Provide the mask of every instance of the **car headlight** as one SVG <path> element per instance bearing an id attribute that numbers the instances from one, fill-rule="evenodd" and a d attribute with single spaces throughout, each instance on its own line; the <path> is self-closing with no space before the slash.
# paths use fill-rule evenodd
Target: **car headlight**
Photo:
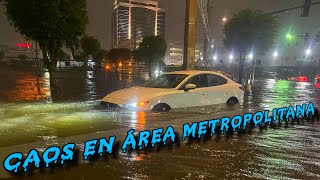
<path id="1" fill-rule="evenodd" d="M 148 101 L 140 101 L 142 102 L 138 102 L 136 105 L 140 107 L 142 107 L 148 104 L 150 102 Z"/>
<path id="2" fill-rule="evenodd" d="M 141 101 L 139 102 L 130 104 L 131 107 L 142 107 L 148 104 L 150 102 L 148 101 Z"/>
<path id="3" fill-rule="evenodd" d="M 128 108 L 145 107 L 143 106 L 145 106 L 150 102 L 148 101 L 140 101 L 140 102 L 128 104 L 123 105 L 123 107 Z"/>

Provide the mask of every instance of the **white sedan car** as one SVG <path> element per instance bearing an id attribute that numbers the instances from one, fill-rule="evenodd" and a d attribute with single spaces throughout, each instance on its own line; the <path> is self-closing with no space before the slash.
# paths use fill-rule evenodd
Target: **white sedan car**
<path id="1" fill-rule="evenodd" d="M 211 105 L 224 104 L 231 106 L 243 102 L 244 92 L 241 85 L 235 82 L 222 74 L 210 71 L 177 71 L 163 74 L 149 81 L 140 87 L 134 87 L 121 90 L 112 93 L 106 96 L 102 99 L 102 103 L 108 107 L 113 108 L 127 108 L 139 111 L 167 111 L 174 108 L 181 108 L 205 106 Z"/>

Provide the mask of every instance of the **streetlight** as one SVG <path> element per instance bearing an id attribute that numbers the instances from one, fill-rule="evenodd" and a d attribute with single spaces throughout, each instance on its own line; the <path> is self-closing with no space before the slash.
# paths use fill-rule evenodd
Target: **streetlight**
<path id="1" fill-rule="evenodd" d="M 223 17 L 222 21 L 224 22 L 222 23 L 226 23 L 227 21 L 227 17 Z"/>
<path id="2" fill-rule="evenodd" d="M 312 52 L 310 48 L 306 50 L 306 55 L 310 55 Z"/>
<path id="3" fill-rule="evenodd" d="M 252 54 L 254 53 L 250 53 L 249 55 L 249 59 L 252 60 L 254 55 Z"/>
<path id="4" fill-rule="evenodd" d="M 217 58 L 217 55 L 214 55 L 214 59 L 216 62 Z"/>
<path id="5" fill-rule="evenodd" d="M 229 57 L 230 61 L 231 60 L 234 58 L 232 53 Z"/>
<path id="6" fill-rule="evenodd" d="M 276 50 L 273 54 L 273 57 L 276 58 L 278 57 L 278 52 Z"/>

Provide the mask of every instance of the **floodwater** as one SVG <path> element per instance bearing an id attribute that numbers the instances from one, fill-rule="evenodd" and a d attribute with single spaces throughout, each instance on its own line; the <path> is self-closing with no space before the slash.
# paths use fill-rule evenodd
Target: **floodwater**
<path id="1" fill-rule="evenodd" d="M 235 135 L 230 138 L 223 138 L 218 141 L 214 139 L 205 143 L 195 143 L 188 145 L 146 154 L 133 154 L 119 157 L 116 161 L 112 159 L 106 162 L 98 162 L 92 165 L 80 165 L 66 169 L 58 170 L 52 174 L 38 174 L 25 178 L 42 179 L 55 179 L 59 178 L 80 179 L 100 179 L 104 178 L 111 179 L 320 179 L 320 138 L 319 123 L 299 125 L 288 128 L 270 129 L 266 131 L 256 131 L 249 135 Z M 33 72 L 7 71 L 0 71 L 0 99 L 1 103 L 0 110 L 0 147 L 27 143 L 44 140 L 50 141 L 57 138 L 127 127 L 142 130 L 149 124 L 170 121 L 168 120 L 204 115 L 229 113 L 230 109 L 224 106 L 195 108 L 174 110 L 168 113 L 108 112 L 99 106 L 99 101 L 105 94 L 121 88 L 142 84 L 144 79 L 129 75 L 110 75 L 103 72 L 58 72 L 57 77 L 59 88 L 54 99 L 50 98 L 51 93 L 48 87 L 48 74 L 43 72 L 38 82 L 41 82 L 40 94 L 35 83 L 37 78 Z M 318 107 L 320 103 L 320 93 L 312 83 L 299 83 L 287 81 L 277 81 L 273 79 L 255 81 L 253 94 L 247 98 L 247 102 L 242 106 L 236 107 L 232 109 L 241 112 L 248 112 L 255 108 L 271 109 L 277 107 L 285 107 L 292 104 L 298 104 L 312 102 Z"/>

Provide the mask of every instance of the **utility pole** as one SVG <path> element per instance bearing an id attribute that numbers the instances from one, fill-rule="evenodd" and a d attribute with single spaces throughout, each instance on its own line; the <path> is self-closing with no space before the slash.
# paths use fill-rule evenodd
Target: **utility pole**
<path id="1" fill-rule="evenodd" d="M 204 31 L 205 36 L 204 41 L 204 64 L 206 68 L 209 64 L 209 47 L 211 47 L 210 43 L 209 45 L 211 38 L 210 40 L 210 35 L 209 33 L 211 32 L 207 32 L 207 30 L 208 29 L 204 28 L 205 33 Z M 210 7 L 210 0 L 207 0 L 206 11 L 207 16 L 208 18 L 208 22 L 210 22 L 209 19 L 210 15 L 209 17 Z M 204 23 L 206 23 L 205 21 Z M 211 53 L 210 54 L 211 56 Z"/>
<path id="2" fill-rule="evenodd" d="M 203 56 L 204 62 L 204 66 L 207 67 L 208 65 L 208 45 L 209 43 L 208 38 L 205 37 L 204 40 L 204 52 Z"/>
<path id="3" fill-rule="evenodd" d="M 196 27 L 197 7 L 197 0 L 186 0 L 186 7 L 185 22 L 185 26 L 184 45 L 184 50 L 183 65 L 183 69 L 186 70 L 194 70 L 195 68 L 195 57 L 196 37 Z"/>

